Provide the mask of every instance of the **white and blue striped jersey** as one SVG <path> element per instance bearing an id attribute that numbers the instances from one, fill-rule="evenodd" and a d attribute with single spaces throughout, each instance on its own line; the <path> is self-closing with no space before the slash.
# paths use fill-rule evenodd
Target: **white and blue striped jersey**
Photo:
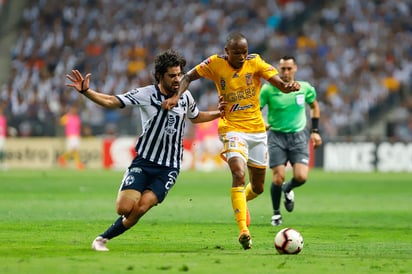
<path id="1" fill-rule="evenodd" d="M 163 166 L 172 167 L 180 169 L 183 152 L 183 140 L 185 129 L 185 118 L 196 118 L 199 114 L 199 110 L 190 91 L 186 90 L 181 96 L 177 105 L 171 110 L 165 110 L 161 108 L 161 103 L 167 98 L 160 91 L 158 85 L 150 85 L 143 87 L 134 89 L 120 95 L 115 95 L 121 102 L 123 107 L 129 106 L 138 107 L 139 122 L 137 126 L 137 132 L 139 136 L 136 146 L 136 151 L 139 156 L 147 160 Z"/>

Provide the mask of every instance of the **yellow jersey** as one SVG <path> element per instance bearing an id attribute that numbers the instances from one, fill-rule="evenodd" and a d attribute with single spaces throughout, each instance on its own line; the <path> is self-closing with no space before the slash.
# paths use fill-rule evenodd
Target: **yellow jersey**
<path id="1" fill-rule="evenodd" d="M 260 109 L 260 100 L 259 102 L 261 83 L 261 78 L 267 80 L 279 73 L 274 67 L 266 62 L 257 54 L 249 54 L 241 68 L 235 69 L 230 65 L 227 59 L 227 55 L 213 55 L 202 62 L 195 67 L 198 74 L 203 77 L 214 81 L 219 95 L 223 96 L 228 105 L 227 105 L 225 118 L 219 119 L 218 130 L 219 134 L 226 133 L 231 131 L 249 133 L 258 133 L 266 131 L 264 121 Z"/>

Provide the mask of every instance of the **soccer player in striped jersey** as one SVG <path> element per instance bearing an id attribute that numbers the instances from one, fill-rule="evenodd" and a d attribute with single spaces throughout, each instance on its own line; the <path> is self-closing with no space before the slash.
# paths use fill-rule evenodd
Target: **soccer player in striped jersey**
<path id="1" fill-rule="evenodd" d="M 186 117 L 194 123 L 207 122 L 221 117 L 224 113 L 219 110 L 213 111 L 199 111 L 195 102 L 189 90 L 185 90 L 179 97 L 176 107 L 169 110 L 161 108 L 162 101 L 178 92 L 186 60 L 176 52 L 171 49 L 155 57 L 155 84 L 131 90 L 119 95 L 110 95 L 99 92 L 90 88 L 90 73 L 84 77 L 78 70 L 73 70 L 71 74 L 65 76 L 71 81 L 67 86 L 75 89 L 80 93 L 97 104 L 110 109 L 122 108 L 127 106 L 136 107 L 138 111 L 139 121 L 137 128 L 138 140 L 136 146 L 137 155 L 125 172 L 118 194 L 116 204 L 117 212 L 120 216 L 110 227 L 93 241 L 92 248 L 98 251 L 109 251 L 106 245 L 107 241 L 123 233 L 137 223 L 142 216 L 154 206 L 162 202 L 174 185 L 180 170 L 183 151 L 183 139 Z M 220 101 L 218 108 L 223 108 L 226 102 Z"/>
<path id="2" fill-rule="evenodd" d="M 306 129 L 306 105 L 309 105 L 311 118 L 311 129 L 310 138 L 315 148 L 321 145 L 322 141 L 318 127 L 318 123 L 320 115 L 320 111 L 315 88 L 307 82 L 303 81 L 299 81 L 301 87 L 299 91 L 286 94 L 280 92 L 278 88 L 272 85 L 267 83 L 262 86 L 260 97 L 261 109 L 267 105 L 268 109 L 268 120 L 269 128 L 268 133 L 269 159 L 269 165 L 272 170 L 271 196 L 273 209 L 273 215 L 270 223 L 274 226 L 282 225 L 282 217 L 280 209 L 280 201 L 283 191 L 284 197 L 284 204 L 287 211 L 290 212 L 294 209 L 294 188 L 302 185 L 306 182 L 309 170 L 309 159 L 308 136 Z M 294 81 L 294 76 L 297 70 L 296 62 L 294 56 L 285 56 L 280 59 L 278 66 L 280 73 L 280 77 L 286 82 Z M 285 176 L 285 166 L 289 160 L 294 173 L 292 179 L 284 184 Z"/>
<path id="3" fill-rule="evenodd" d="M 206 78 L 211 80 L 215 83 L 219 96 L 223 96 L 224 100 L 227 104 L 225 108 L 225 117 L 219 120 L 218 129 L 219 136 L 223 144 L 222 156 L 227 162 L 232 174 L 231 198 L 232 206 L 240 232 L 238 239 L 244 249 L 251 249 L 252 242 L 247 220 L 248 212 L 246 201 L 252 200 L 263 192 L 267 161 L 267 140 L 265 123 L 260 110 L 259 98 L 261 82 L 261 78 L 265 79 L 286 93 L 299 90 L 299 84 L 295 82 L 284 83 L 279 76 L 276 69 L 265 61 L 257 54 L 248 54 L 248 40 L 240 33 L 232 33 L 227 37 L 224 55 L 212 55 L 189 71 L 182 79 L 179 94 L 185 91 L 191 82 L 200 78 Z M 174 96 L 163 102 L 165 108 L 171 108 L 177 104 L 178 96 Z M 250 182 L 245 189 L 246 177 L 246 170 L 248 170 Z"/>

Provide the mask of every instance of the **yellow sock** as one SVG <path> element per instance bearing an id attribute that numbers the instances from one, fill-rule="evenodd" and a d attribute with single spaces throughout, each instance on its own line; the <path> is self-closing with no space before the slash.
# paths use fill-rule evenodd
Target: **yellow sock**
<path id="1" fill-rule="evenodd" d="M 248 201 L 252 200 L 258 196 L 258 194 L 257 194 L 253 191 L 251 183 L 250 183 L 246 186 L 245 191 L 246 201 Z"/>
<path id="2" fill-rule="evenodd" d="M 68 158 L 68 154 L 69 153 L 65 152 L 61 155 L 60 156 L 61 158 L 65 160 L 69 159 Z"/>
<path id="3" fill-rule="evenodd" d="M 246 223 L 246 211 L 247 207 L 246 203 L 246 199 L 244 191 L 244 187 L 232 187 L 231 189 L 231 193 L 232 207 L 234 211 L 235 217 L 239 227 L 240 231 L 244 230 L 248 230 Z"/>
<path id="4" fill-rule="evenodd" d="M 73 160 L 74 158 L 75 163 L 80 163 L 80 156 L 78 151 L 73 151 L 72 154 Z"/>

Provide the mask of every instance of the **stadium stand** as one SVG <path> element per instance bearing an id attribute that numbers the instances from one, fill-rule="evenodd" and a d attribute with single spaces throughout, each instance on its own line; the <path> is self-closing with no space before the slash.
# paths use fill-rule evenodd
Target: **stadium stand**
<path id="1" fill-rule="evenodd" d="M 181 0 L 163 1 L 159 0 L 136 2 L 124 0 L 103 1 L 83 0 L 59 1 L 37 0 L 28 1 L 21 15 L 21 24 L 13 30 L 20 36 L 9 50 L 10 64 L 0 91 L 0 98 L 5 104 L 5 112 L 13 133 L 17 136 L 50 136 L 61 135 L 57 121 L 68 106 L 74 103 L 85 105 L 81 114 L 84 125 L 95 135 L 100 135 L 115 125 L 119 135 L 133 135 L 133 114 L 130 110 L 106 111 L 85 100 L 65 88 L 65 74 L 75 67 L 81 71 L 92 73 L 93 87 L 99 90 L 115 93 L 153 82 L 151 75 L 153 55 L 170 47 L 181 50 L 188 61 L 188 69 L 212 53 L 223 53 L 224 40 L 230 31 L 240 31 L 249 38 L 250 52 L 258 52 L 268 61 L 274 63 L 281 55 L 290 54 L 297 56 L 299 67 L 297 78 L 309 81 L 317 88 L 322 111 L 322 131 L 326 139 L 359 134 L 364 127 L 380 119 L 389 108 L 397 105 L 404 96 L 410 96 L 412 64 L 412 25 L 411 21 L 412 5 L 411 1 L 360 1 L 352 0 L 338 1 L 258 0 L 245 2 L 241 0 Z M 215 88 L 201 81 L 190 86 L 196 96 Z"/>

